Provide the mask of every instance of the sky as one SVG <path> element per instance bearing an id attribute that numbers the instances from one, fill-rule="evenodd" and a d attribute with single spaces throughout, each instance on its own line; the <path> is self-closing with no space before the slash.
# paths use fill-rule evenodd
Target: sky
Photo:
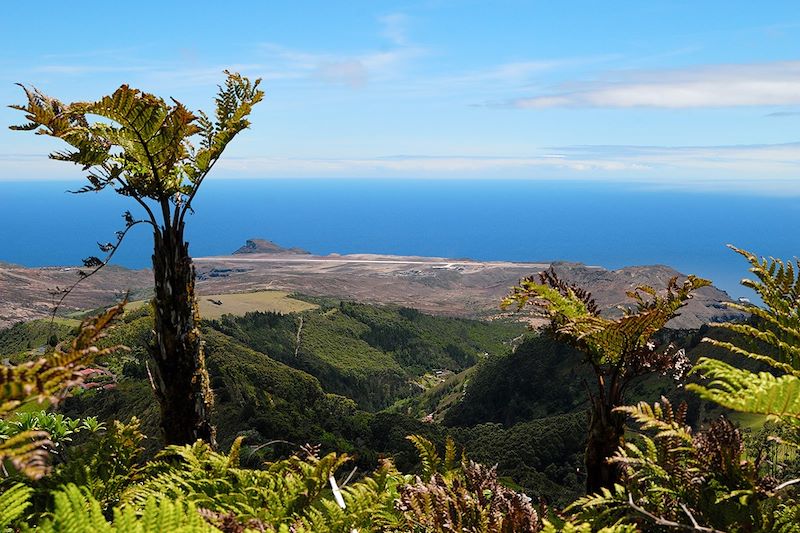
<path id="1" fill-rule="evenodd" d="M 174 2 L 142 0 L 132 3 L 87 0 L 73 3 L 42 0 L 33 9 L 24 2 L 5 3 L 0 18 L 0 104 L 22 103 L 18 82 L 33 85 L 63 101 L 94 100 L 125 83 L 165 97 L 174 97 L 194 109 L 210 110 L 225 68 L 260 78 L 267 97 L 252 113 L 253 127 L 235 140 L 211 178 L 486 178 L 634 182 L 656 187 L 703 189 L 774 195 L 800 195 L 800 4 L 795 1 L 514 1 L 424 0 L 414 1 Z M 0 180 L 77 178 L 80 170 L 45 158 L 58 141 L 0 128 Z M 0 108 L 0 125 L 23 122 L 19 112 Z"/>

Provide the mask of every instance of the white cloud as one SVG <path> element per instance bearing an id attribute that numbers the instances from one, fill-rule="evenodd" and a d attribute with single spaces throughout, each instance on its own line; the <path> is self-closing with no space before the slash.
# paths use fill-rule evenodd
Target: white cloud
<path id="1" fill-rule="evenodd" d="M 214 178 L 350 178 L 503 179 L 549 180 L 553 179 L 637 183 L 652 186 L 694 190 L 701 189 L 762 194 L 800 195 L 800 142 L 774 145 L 719 146 L 578 146 L 550 148 L 528 156 L 475 155 L 409 155 L 378 157 L 346 157 L 342 158 L 231 156 L 222 159 L 214 173 Z M 0 154 L 0 179 L 75 179 L 80 174 L 77 169 L 51 161 L 42 155 Z"/>
<path id="2" fill-rule="evenodd" d="M 111 65 L 64 64 L 40 65 L 33 68 L 31 72 L 50 73 L 72 75 L 79 75 L 101 73 L 116 73 L 141 72 L 150 70 L 152 67 L 139 66 Z"/>
<path id="3" fill-rule="evenodd" d="M 356 88 L 363 87 L 372 81 L 389 79 L 397 77 L 407 63 L 412 59 L 424 54 L 424 50 L 417 47 L 404 47 L 383 51 L 370 51 L 353 54 L 316 53 L 286 48 L 275 44 L 262 44 L 265 64 L 271 65 L 270 70 L 285 79 L 308 80 L 317 80 L 334 84 L 341 84 Z"/>
<path id="4" fill-rule="evenodd" d="M 395 13 L 378 18 L 383 27 L 381 34 L 382 36 L 397 46 L 404 46 L 408 45 L 408 41 L 407 30 L 409 19 L 407 15 L 400 13 Z"/>
<path id="5" fill-rule="evenodd" d="M 37 75 L 48 74 L 62 77 L 106 74 L 113 78 L 120 74 L 127 74 L 126 81 L 151 86 L 161 84 L 162 88 L 215 84 L 219 82 L 222 70 L 227 69 L 262 78 L 268 82 L 273 80 L 342 85 L 359 89 L 374 81 L 393 80 L 401 77 L 405 68 L 412 60 L 425 54 L 425 50 L 409 41 L 406 30 L 409 20 L 407 15 L 396 13 L 377 18 L 376 25 L 386 42 L 382 47 L 377 46 L 354 52 L 314 51 L 292 48 L 273 43 L 255 44 L 255 54 L 248 57 L 253 61 L 243 64 L 214 65 L 202 62 L 197 54 L 191 51 L 182 51 L 181 61 L 165 59 L 154 60 L 142 57 L 143 51 L 135 48 L 123 49 L 96 50 L 89 53 L 41 56 L 42 63 L 25 66 L 26 70 Z"/>
<path id="6" fill-rule="evenodd" d="M 5 181 L 28 180 L 74 180 L 83 176 L 78 167 L 49 159 L 45 152 L 36 154 L 0 153 L 0 180 Z"/>
<path id="7" fill-rule="evenodd" d="M 319 80 L 327 83 L 344 85 L 354 88 L 361 88 L 373 81 L 397 78 L 409 61 L 427 53 L 423 48 L 415 45 L 408 40 L 406 33 L 408 17 L 402 14 L 392 14 L 378 18 L 382 28 L 381 33 L 392 46 L 385 50 L 368 50 L 352 53 L 316 52 L 289 48 L 273 43 L 265 43 L 260 46 L 266 64 L 272 65 L 273 69 L 283 73 L 284 78 Z"/>
<path id="8" fill-rule="evenodd" d="M 442 76 L 433 79 L 433 83 L 444 86 L 463 85 L 497 85 L 506 90 L 509 84 L 518 86 L 529 84 L 532 78 L 544 72 L 553 70 L 567 63 L 567 60 L 539 60 L 537 61 L 523 61 L 502 63 L 477 70 L 466 71 L 462 73 Z"/>
<path id="9" fill-rule="evenodd" d="M 651 71 L 638 70 L 607 73 L 603 79 L 573 83 L 561 86 L 550 92 L 512 101 L 511 106 L 522 108 L 583 107 L 626 108 L 635 107 L 674 108 L 800 105 L 800 61 L 770 62 L 772 63 L 711 65 L 692 68 Z"/>
<path id="10" fill-rule="evenodd" d="M 741 191 L 760 194 L 785 194 L 800 195 L 800 142 L 776 145 L 671 147 L 643 146 L 586 146 L 551 148 L 538 154 L 523 157 L 450 155 L 446 156 L 411 155 L 384 157 L 337 158 L 273 158 L 257 157 L 229 158 L 220 162 L 219 176 L 261 177 L 375 177 L 443 179 L 483 178 L 548 180 L 555 179 L 638 183 L 661 187 L 720 190 L 730 192 Z"/>
<path id="11" fill-rule="evenodd" d="M 328 62 L 320 64 L 315 71 L 314 75 L 321 80 L 331 83 L 341 83 L 356 89 L 362 87 L 366 84 L 369 75 L 366 67 L 362 61 L 353 59 L 334 62 Z"/>

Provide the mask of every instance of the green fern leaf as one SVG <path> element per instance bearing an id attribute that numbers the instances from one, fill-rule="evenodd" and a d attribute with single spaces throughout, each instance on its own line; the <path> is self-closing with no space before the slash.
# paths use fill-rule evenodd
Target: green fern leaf
<path id="1" fill-rule="evenodd" d="M 16 483 L 1 493 L 0 494 L 0 529 L 3 530 L 13 525 L 16 521 L 20 519 L 31 504 L 30 498 L 34 490 L 21 483 Z"/>
<path id="2" fill-rule="evenodd" d="M 692 372 L 711 380 L 707 386 L 696 384 L 687 384 L 687 389 L 695 392 L 702 398 L 737 411 L 761 414 L 800 422 L 800 378 L 794 375 L 788 374 L 778 377 L 766 372 L 755 373 L 734 367 L 721 361 L 701 357 Z"/>

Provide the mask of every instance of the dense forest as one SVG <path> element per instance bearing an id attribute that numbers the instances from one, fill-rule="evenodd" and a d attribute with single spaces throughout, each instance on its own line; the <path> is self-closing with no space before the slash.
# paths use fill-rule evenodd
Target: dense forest
<path id="1" fill-rule="evenodd" d="M 126 211 L 117 242 L 99 244 L 103 257 L 88 257 L 76 283 L 105 268 L 131 228 L 141 224 L 153 231 L 153 299 L 146 305 L 126 310 L 125 302 L 89 313 L 82 323 L 61 317 L 19 324 L 0 332 L 0 471 L 0 528 L 10 531 L 432 532 L 617 532 L 677 530 L 712 532 L 800 532 L 800 263 L 761 259 L 740 249 L 755 279 L 743 282 L 760 296 L 760 304 L 730 303 L 748 318 L 692 331 L 668 330 L 666 325 L 707 281 L 693 276 L 669 279 L 664 287 L 639 286 L 629 291 L 630 304 L 614 314 L 600 308 L 588 290 L 560 279 L 552 269 L 520 281 L 498 305 L 514 310 L 508 319 L 480 321 L 426 315 L 414 309 L 322 299 L 314 310 L 290 314 L 256 312 L 206 321 L 199 316 L 193 267 L 183 230 L 196 193 L 231 139 L 247 128 L 250 109 L 264 97 L 256 82 L 228 72 L 210 116 L 125 86 L 98 101 L 66 104 L 25 86 L 26 105 L 14 106 L 28 121 L 13 128 L 56 137 L 71 147 L 51 157 L 80 165 L 89 177 L 84 193 L 110 188 L 140 207 L 142 219 Z M 541 328 L 528 332 L 523 321 L 533 313 L 540 319 Z"/>
<path id="2" fill-rule="evenodd" d="M 498 482 L 535 498 L 535 509 L 556 521 L 555 513 L 582 496 L 586 479 L 583 467 L 588 406 L 582 384 L 591 373 L 579 350 L 544 333 L 526 332 L 522 324 L 511 321 L 486 322 L 431 316 L 406 308 L 329 301 L 319 308 L 299 315 L 255 312 L 202 323 L 211 386 L 216 398 L 214 417 L 220 450 L 235 448 L 240 467 L 260 469 L 262 465 L 284 465 L 286 460 L 297 461 L 305 445 L 313 445 L 316 458 L 345 453 L 350 458 L 342 473 L 355 469 L 351 483 L 381 469 L 387 459 L 401 472 L 422 475 L 426 459 L 406 437 L 416 435 L 443 454 L 448 441 L 475 462 L 493 466 Z M 94 371 L 59 406 L 56 415 L 33 403 L 4 423 L 4 439 L 33 428 L 58 433 L 52 449 L 53 474 L 27 485 L 37 492 L 27 512 L 45 513 L 53 510 L 52 490 L 69 482 L 105 485 L 111 481 L 86 479 L 90 469 L 76 459 L 98 462 L 125 432 L 129 464 L 119 466 L 117 484 L 138 483 L 144 467 L 164 457 L 158 429 L 158 409 L 148 381 L 146 347 L 152 336 L 152 310 L 145 306 L 125 313 L 97 344 L 102 350 L 125 344 L 130 350 L 114 352 L 91 366 Z M 671 405 L 686 405 L 682 422 L 695 431 L 710 427 L 724 414 L 748 426 L 737 430 L 742 443 L 768 458 L 758 467 L 786 478 L 797 469 L 791 447 L 768 440 L 766 430 L 784 437 L 791 435 L 790 426 L 759 423 L 701 399 L 670 377 L 656 375 L 638 380 L 631 389 L 630 403 L 668 397 Z M 70 345 L 81 332 L 78 326 L 41 320 L 19 324 L 0 333 L 0 355 L 10 361 L 24 362 L 36 354 L 54 352 L 53 344 Z M 698 331 L 662 330 L 660 342 L 682 343 L 692 361 L 713 355 L 754 371 L 763 366 L 699 340 L 708 336 L 729 341 L 733 336 L 721 328 Z M 297 333 L 301 318 L 303 326 L 299 343 Z"/>

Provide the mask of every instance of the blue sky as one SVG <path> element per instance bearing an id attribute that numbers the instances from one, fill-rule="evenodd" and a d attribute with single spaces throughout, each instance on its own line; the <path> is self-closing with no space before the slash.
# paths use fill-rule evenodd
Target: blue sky
<path id="1" fill-rule="evenodd" d="M 225 67 L 262 79 L 268 96 L 253 114 L 253 127 L 234 143 L 213 178 L 270 177 L 512 178 L 639 182 L 657 186 L 800 195 L 800 5 L 796 2 L 709 1 L 553 2 L 428 0 L 413 2 L 365 1 L 227 2 L 158 2 L 143 0 L 135 3 L 39 1 L 35 10 L 22 2 L 4 4 L 0 22 L 0 103 L 21 102 L 21 94 L 14 82 L 30 83 L 65 101 L 94 99 L 126 83 L 163 96 L 173 96 L 195 109 L 207 109 Z M 78 169 L 46 160 L 44 153 L 58 146 L 54 141 L 0 129 L 0 180 L 78 178 Z M 0 125 L 20 121 L 16 112 L 0 109 Z"/>

